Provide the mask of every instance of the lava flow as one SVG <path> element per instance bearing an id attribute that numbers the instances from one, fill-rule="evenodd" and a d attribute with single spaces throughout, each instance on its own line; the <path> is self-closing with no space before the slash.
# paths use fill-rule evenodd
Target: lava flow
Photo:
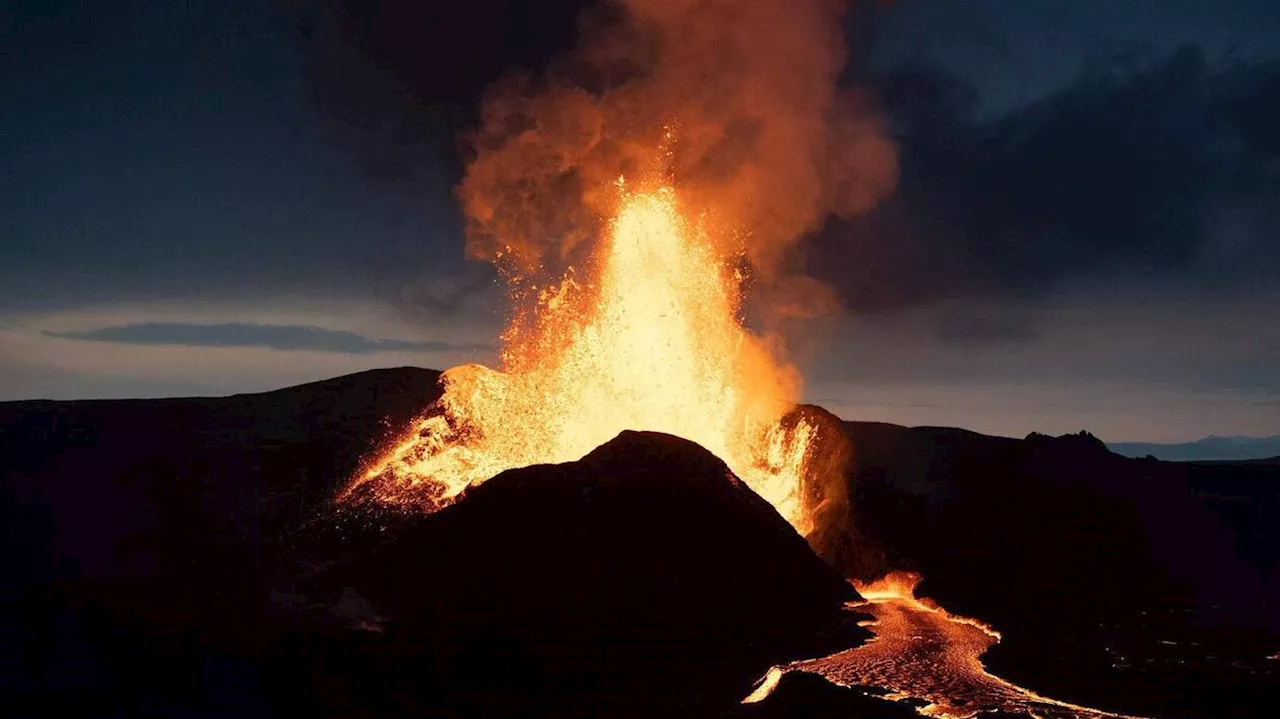
<path id="1" fill-rule="evenodd" d="M 802 419 L 783 421 L 800 396 L 800 376 L 765 341 L 745 329 L 740 318 L 741 276 L 733 255 L 722 255 L 706 231 L 683 217 L 676 192 L 668 186 L 632 195 L 619 179 L 620 207 L 586 271 L 570 270 L 559 283 L 532 287 L 532 309 L 518 314 L 504 335 L 503 371 L 472 365 L 453 368 L 444 374 L 444 394 L 404 441 L 379 459 L 346 490 L 346 496 L 432 511 L 451 502 L 465 489 L 512 467 L 573 461 L 627 429 L 661 431 L 695 441 L 723 459 L 738 476 L 806 536 L 813 528 L 814 507 L 806 506 L 805 465 L 818 430 Z"/>
<path id="2" fill-rule="evenodd" d="M 770 694 L 787 671 L 816 673 L 834 684 L 846 687 L 873 687 L 890 692 L 883 697 L 892 701 L 911 699 L 929 702 L 918 710 L 922 715 L 950 719 L 964 719 L 985 712 L 1005 712 L 1049 719 L 1070 719 L 1133 718 L 1049 699 L 988 673 L 979 659 L 983 653 L 1001 638 L 998 632 L 978 621 L 950 614 L 935 603 L 914 594 L 921 577 L 906 573 L 893 573 L 872 583 L 855 585 L 866 601 L 849 604 L 849 610 L 875 617 L 864 623 L 875 635 L 867 644 L 825 657 L 799 661 L 771 669 L 743 703 L 758 703 Z"/>

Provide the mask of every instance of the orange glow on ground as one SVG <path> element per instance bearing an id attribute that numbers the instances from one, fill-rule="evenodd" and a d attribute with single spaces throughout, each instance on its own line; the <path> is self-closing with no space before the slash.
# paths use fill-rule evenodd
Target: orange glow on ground
<path id="1" fill-rule="evenodd" d="M 801 393 L 801 377 L 767 343 L 744 328 L 739 315 L 742 279 L 732 257 L 721 256 L 707 232 L 683 216 L 675 190 L 667 187 L 630 195 L 618 182 L 624 199 L 593 259 L 594 266 L 568 272 L 558 283 L 530 287 L 531 309 L 518 313 L 504 335 L 503 372 L 472 365 L 453 368 L 444 373 L 445 394 L 403 441 L 379 459 L 344 493 L 394 505 L 414 506 L 431 511 L 452 501 L 466 488 L 513 467 L 573 461 L 627 429 L 660 431 L 695 441 L 725 461 L 733 471 L 805 536 L 814 528 L 802 492 L 806 461 L 818 430 L 803 421 L 784 425 L 781 418 L 794 407 Z"/>

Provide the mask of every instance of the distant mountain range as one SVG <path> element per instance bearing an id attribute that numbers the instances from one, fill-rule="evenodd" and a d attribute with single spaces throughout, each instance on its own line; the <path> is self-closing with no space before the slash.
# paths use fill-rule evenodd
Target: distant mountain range
<path id="1" fill-rule="evenodd" d="M 1165 461 L 1189 461 L 1266 459 L 1280 456 L 1280 436 L 1259 438 L 1238 436 L 1210 436 L 1203 439 L 1187 443 L 1165 444 L 1128 442 L 1124 443 L 1107 443 L 1110 450 L 1123 456 L 1139 458 L 1150 455 Z"/>

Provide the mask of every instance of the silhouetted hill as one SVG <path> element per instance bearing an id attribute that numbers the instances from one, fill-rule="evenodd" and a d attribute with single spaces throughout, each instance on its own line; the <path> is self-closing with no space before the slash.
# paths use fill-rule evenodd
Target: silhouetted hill
<path id="1" fill-rule="evenodd" d="M 1233 461 L 1280 458 L 1280 436 L 1260 438 L 1235 436 L 1231 437 L 1210 436 L 1193 442 L 1165 444 L 1156 443 L 1114 442 L 1108 445 L 1112 451 L 1127 457 L 1140 458 L 1150 456 L 1167 461 Z"/>

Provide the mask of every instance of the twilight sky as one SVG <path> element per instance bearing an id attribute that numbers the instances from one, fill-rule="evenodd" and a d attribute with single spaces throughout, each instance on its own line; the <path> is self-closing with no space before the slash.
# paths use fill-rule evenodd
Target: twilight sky
<path id="1" fill-rule="evenodd" d="M 491 361 L 501 317 L 500 295 L 488 269 L 463 260 L 462 220 L 450 190 L 461 175 L 459 131 L 472 124 L 482 88 L 517 67 L 536 70 L 572 45 L 580 2 L 277 0 L 104 1 L 18 0 L 0 5 L 0 399 L 208 395 L 263 390 L 375 367 Z M 855 9 L 845 29 L 852 49 L 847 81 L 869 90 L 887 115 L 901 155 L 902 178 L 896 193 L 862 218 L 832 222 L 800 244 L 812 272 L 836 288 L 846 312 L 813 322 L 794 347 L 809 380 L 808 397 L 848 418 L 949 425 L 1006 435 L 1088 429 L 1108 440 L 1184 441 L 1208 434 L 1280 435 L 1280 140 L 1280 13 L 1270 0 L 902 0 Z"/>

